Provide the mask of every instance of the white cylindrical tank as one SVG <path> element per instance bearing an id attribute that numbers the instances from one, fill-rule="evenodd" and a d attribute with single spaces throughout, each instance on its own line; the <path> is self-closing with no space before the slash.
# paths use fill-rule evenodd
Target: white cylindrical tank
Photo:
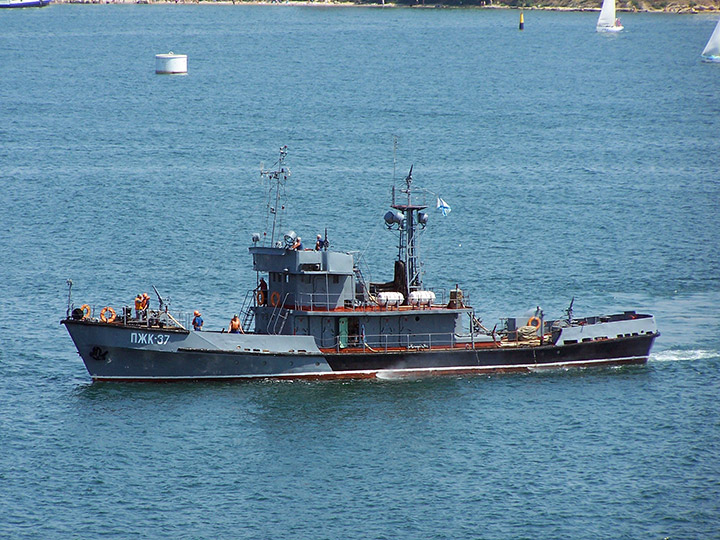
<path id="1" fill-rule="evenodd" d="M 392 292 L 382 292 L 378 293 L 377 298 L 378 304 L 382 306 L 399 306 L 404 300 L 404 295 L 399 292 L 390 291 Z"/>
<path id="2" fill-rule="evenodd" d="M 187 55 L 175 54 L 172 51 L 166 54 L 158 54 L 155 56 L 156 64 L 156 74 L 187 74 Z"/>
<path id="3" fill-rule="evenodd" d="M 409 300 L 411 305 L 425 305 L 429 306 L 435 302 L 436 297 L 434 292 L 430 291 L 412 291 L 409 296 Z"/>

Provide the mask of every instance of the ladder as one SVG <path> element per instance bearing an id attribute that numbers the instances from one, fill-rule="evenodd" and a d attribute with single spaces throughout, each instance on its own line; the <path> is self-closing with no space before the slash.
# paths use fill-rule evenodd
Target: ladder
<path id="1" fill-rule="evenodd" d="M 290 311 L 284 307 L 290 293 L 286 293 L 282 300 L 274 309 L 270 317 L 267 328 L 268 334 L 281 334 L 287 321 Z"/>
<path id="2" fill-rule="evenodd" d="M 363 301 L 367 301 L 369 298 L 369 292 L 366 281 L 359 266 L 354 266 L 353 269 L 357 282 L 362 285 L 363 297 Z M 357 293 L 356 291 L 353 291 L 353 297 L 355 298 Z"/>
<path id="3" fill-rule="evenodd" d="M 243 330 L 246 332 L 250 331 L 250 326 L 254 321 L 255 313 L 253 309 L 254 304 L 255 292 L 254 290 L 248 290 L 241 306 L 240 311 L 242 317 L 241 322 Z"/>

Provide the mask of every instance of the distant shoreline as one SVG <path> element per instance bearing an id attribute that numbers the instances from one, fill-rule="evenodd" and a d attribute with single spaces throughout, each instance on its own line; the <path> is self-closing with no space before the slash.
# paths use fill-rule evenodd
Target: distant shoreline
<path id="1" fill-rule="evenodd" d="M 487 4 L 483 5 L 472 3 L 465 5 L 434 3 L 429 0 L 425 3 L 411 5 L 391 2 L 381 3 L 371 3 L 347 1 L 336 1 L 320 0 L 316 1 L 302 0 L 267 1 L 259 0 L 111 0 L 53 0 L 53 3 L 68 4 L 174 4 L 231 5 L 276 6 L 340 7 L 362 7 L 392 9 L 496 9 L 556 11 L 571 12 L 600 12 L 600 6 L 556 6 L 552 5 L 518 6 L 499 4 Z M 617 6 L 617 12 L 626 13 L 662 13 L 685 14 L 720 13 L 720 5 L 697 5 L 692 1 L 693 5 L 669 4 L 662 9 L 656 9 L 644 6 L 640 7 L 629 7 Z"/>

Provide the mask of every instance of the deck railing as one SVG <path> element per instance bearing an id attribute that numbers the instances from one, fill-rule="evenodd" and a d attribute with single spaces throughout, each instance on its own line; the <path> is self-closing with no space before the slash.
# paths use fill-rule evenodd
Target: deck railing
<path id="1" fill-rule="evenodd" d="M 346 299 L 341 303 L 341 294 L 324 292 L 312 293 L 281 293 L 276 291 L 264 293 L 262 304 L 258 304 L 258 297 L 256 293 L 252 298 L 255 306 L 262 305 L 274 307 L 273 300 L 278 303 L 283 302 L 283 307 L 300 311 L 331 311 L 341 309 L 345 311 L 364 311 L 382 309 L 386 309 L 371 299 L 366 303 L 356 300 Z M 447 306 L 449 296 L 446 289 L 429 289 L 426 290 L 435 292 L 436 298 L 432 306 L 424 305 L 416 305 L 411 307 L 417 309 L 426 309 L 430 307 Z M 388 306 L 392 309 L 409 309 L 411 306 Z M 463 302 L 465 306 L 469 305 L 469 297 L 465 295 Z"/>
<path id="2" fill-rule="evenodd" d="M 338 352 L 348 349 L 360 349 L 371 352 L 385 352 L 398 349 L 407 350 L 426 350 L 435 347 L 452 348 L 458 345 L 458 339 L 455 333 L 419 333 L 385 334 L 365 334 L 361 333 L 335 337 L 328 346 L 322 348 L 333 348 Z"/>
<path id="3" fill-rule="evenodd" d="M 181 311 L 173 311 L 171 314 L 170 311 L 149 309 L 140 311 L 137 315 L 133 306 L 124 306 L 115 311 L 115 318 L 113 322 L 120 323 L 129 326 L 133 326 L 150 328 L 165 327 L 182 327 L 186 329 L 191 328 L 193 316 L 192 313 Z M 100 321 L 103 308 L 110 306 L 104 306 L 99 308 L 95 306 L 90 306 L 90 311 L 88 318 L 95 321 Z M 111 314 L 106 311 L 106 318 L 109 318 Z"/>

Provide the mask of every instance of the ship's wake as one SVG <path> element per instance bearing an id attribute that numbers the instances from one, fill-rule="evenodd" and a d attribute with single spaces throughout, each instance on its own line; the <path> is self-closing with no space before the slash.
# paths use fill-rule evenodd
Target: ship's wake
<path id="1" fill-rule="evenodd" d="M 686 361 L 693 361 L 702 360 L 720 357 L 720 352 L 711 350 L 701 349 L 693 349 L 691 350 L 665 350 L 651 353 L 649 360 L 651 362 L 663 362 Z"/>

